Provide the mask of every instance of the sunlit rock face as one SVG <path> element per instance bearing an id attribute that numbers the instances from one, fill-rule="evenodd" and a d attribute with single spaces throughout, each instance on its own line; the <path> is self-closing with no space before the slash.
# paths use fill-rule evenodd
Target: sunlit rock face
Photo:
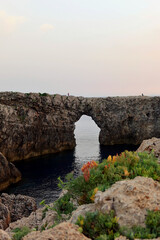
<path id="1" fill-rule="evenodd" d="M 99 138 L 100 144 L 104 145 L 125 144 L 139 144 L 145 139 L 153 137 L 160 137 L 160 97 L 147 97 L 143 96 L 139 97 L 117 97 L 95 98 L 89 98 L 69 96 L 54 95 L 31 93 L 27 94 L 10 92 L 0 93 L 0 129 L 1 133 L 0 138 L 0 150 L 9 160 L 14 161 L 46 154 L 54 153 L 68 149 L 73 149 L 76 145 L 74 136 L 75 122 L 79 120 L 82 115 L 87 115 L 92 117 L 92 118 L 101 130 Z"/>

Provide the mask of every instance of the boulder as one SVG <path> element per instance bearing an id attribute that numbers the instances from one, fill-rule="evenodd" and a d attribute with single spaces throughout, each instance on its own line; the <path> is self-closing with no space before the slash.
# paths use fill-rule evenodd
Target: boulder
<path id="1" fill-rule="evenodd" d="M 6 229 L 9 225 L 10 223 L 22 218 L 23 217 L 27 217 L 31 214 L 30 213 L 36 210 L 36 203 L 34 199 L 32 197 L 20 195 L 14 196 L 16 195 L 9 195 L 5 193 L 3 193 L 0 197 L 0 229 Z"/>
<path id="2" fill-rule="evenodd" d="M 154 153 L 155 157 L 157 157 L 160 163 L 160 138 L 157 138 L 153 137 L 153 138 L 145 140 L 144 139 L 140 146 L 137 150 L 137 152 L 140 152 L 147 151 L 149 154 L 152 150 Z"/>
<path id="3" fill-rule="evenodd" d="M 52 226 L 55 222 L 57 215 L 58 214 L 54 211 L 50 209 L 49 208 L 47 212 L 45 207 L 37 209 L 34 213 L 33 211 L 28 217 L 24 217 L 14 222 L 10 223 L 9 227 L 6 230 L 7 233 L 11 236 L 13 235 L 12 230 L 16 228 L 21 228 L 25 226 L 29 228 L 30 229 L 36 228 L 38 230 L 43 230 L 41 229 L 45 227 L 45 229 L 46 229 Z M 51 204 L 50 205 L 51 207 Z"/>
<path id="4" fill-rule="evenodd" d="M 89 210 L 87 205 L 80 206 L 76 211 L 74 211 L 70 220 L 71 223 L 75 223 L 79 215 L 84 215 L 88 211 L 93 211 L 97 210 L 106 213 L 113 209 L 115 213 L 119 220 L 118 221 L 119 225 L 122 226 L 132 227 L 135 225 L 145 227 L 145 218 L 147 214 L 147 210 L 155 210 L 160 209 L 160 183 L 157 182 L 150 178 L 141 177 L 137 177 L 132 180 L 128 180 L 120 181 L 112 185 L 113 186 L 104 192 L 98 192 L 95 196 L 95 203 L 89 205 Z"/>
<path id="5" fill-rule="evenodd" d="M 90 240 L 92 239 L 88 238 L 78 231 L 78 226 L 75 225 L 67 222 L 64 222 L 56 226 L 55 227 L 48 230 L 46 230 L 42 232 L 38 231 L 32 232 L 27 235 L 24 238 L 23 236 L 23 240 L 59 240 Z"/>
<path id="6" fill-rule="evenodd" d="M 2 230 L 0 230 L 0 240 L 11 240 L 10 236 L 4 231 Z"/>
<path id="7" fill-rule="evenodd" d="M 17 220 L 22 218 L 23 217 L 27 217 L 34 211 L 36 211 L 37 207 L 35 199 L 31 197 L 23 195 L 17 194 L 19 195 L 15 195 L 13 194 L 9 195 L 6 193 L 2 193 L 2 194 L 0 197 L 2 204 L 5 205 L 8 209 L 10 213 L 11 218 L 11 222 L 17 221 Z"/>
<path id="8" fill-rule="evenodd" d="M 1 152 L 0 155 L 0 191 L 1 191 L 9 186 L 10 184 L 15 183 L 21 180 L 21 174 L 17 168 L 11 163 L 7 161 L 7 160 Z"/>

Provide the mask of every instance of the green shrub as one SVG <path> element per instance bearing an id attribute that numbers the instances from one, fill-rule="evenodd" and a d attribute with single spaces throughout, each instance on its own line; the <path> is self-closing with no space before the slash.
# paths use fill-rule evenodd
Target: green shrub
<path id="1" fill-rule="evenodd" d="M 94 201 L 93 193 L 96 187 L 101 191 L 104 191 L 109 188 L 113 184 L 118 181 L 125 179 L 132 179 L 137 176 L 141 176 L 153 178 L 155 180 L 160 181 L 160 166 L 157 162 L 157 160 L 154 156 L 153 153 L 149 154 L 145 152 L 141 153 L 125 151 L 121 154 L 113 157 L 110 156 L 101 163 L 90 168 L 90 166 L 87 162 L 82 168 L 84 174 L 76 178 L 73 177 L 73 174 L 69 174 L 66 178 L 66 182 L 63 182 L 59 177 L 59 187 L 63 189 L 67 189 L 69 193 L 72 197 L 77 199 L 80 204 L 90 203 Z"/>
<path id="2" fill-rule="evenodd" d="M 39 96 L 48 96 L 48 94 L 46 93 L 39 93 Z"/>
<path id="3" fill-rule="evenodd" d="M 66 193 L 65 195 L 54 202 L 53 207 L 48 206 L 50 205 L 45 204 L 45 200 L 41 201 L 40 205 L 41 205 L 45 206 L 44 213 L 45 214 L 48 209 L 50 209 L 54 211 L 56 211 L 59 216 L 63 214 L 67 214 L 65 215 L 71 214 L 74 209 L 75 211 L 75 208 L 73 204 L 70 200 L 71 198 L 70 194 Z"/>
<path id="4" fill-rule="evenodd" d="M 29 228 L 24 226 L 25 227 L 20 228 L 16 228 L 12 230 L 15 234 L 13 236 L 13 240 L 21 240 L 22 238 L 23 237 L 29 233 L 30 231 L 30 229 Z"/>
<path id="5" fill-rule="evenodd" d="M 75 208 L 72 202 L 70 202 L 71 197 L 68 193 L 66 194 L 62 197 L 60 198 L 56 201 L 55 200 L 54 207 L 53 206 L 54 210 L 59 214 L 57 215 L 66 214 L 71 214 L 74 209 L 75 211 Z"/>
<path id="6" fill-rule="evenodd" d="M 159 237 L 160 235 L 160 211 L 154 210 L 156 211 L 148 211 L 148 213 L 146 219 L 146 226 L 149 230 L 150 228 L 150 233 L 156 235 L 154 236 Z"/>
<path id="7" fill-rule="evenodd" d="M 147 212 L 146 221 L 145 220 L 146 227 L 144 227 L 136 226 L 130 229 L 126 227 L 119 227 L 118 220 L 115 216 L 115 215 L 114 211 L 112 211 L 108 214 L 104 214 L 97 211 L 92 213 L 88 212 L 85 217 L 79 216 L 77 221 L 76 224 L 79 225 L 79 231 L 83 233 L 86 236 L 94 240 L 112 240 L 121 235 L 125 236 L 129 239 L 131 240 L 136 239 L 151 239 L 160 237 L 160 211 L 149 211 Z"/>
<path id="8" fill-rule="evenodd" d="M 97 211 L 98 212 L 92 212 L 94 213 L 88 212 L 85 217 L 85 218 L 81 216 L 80 215 L 76 223 L 80 227 L 80 231 L 84 233 L 83 234 L 92 239 L 101 240 L 109 239 L 111 240 L 120 235 L 119 232 L 119 226 L 117 220 L 117 219 L 115 216 L 114 211 L 112 211 L 108 214 L 103 214 Z"/>

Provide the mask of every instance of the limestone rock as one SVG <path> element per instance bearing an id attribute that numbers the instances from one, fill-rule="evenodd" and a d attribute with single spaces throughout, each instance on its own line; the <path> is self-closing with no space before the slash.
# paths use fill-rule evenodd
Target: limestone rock
<path id="1" fill-rule="evenodd" d="M 122 226 L 126 226 L 131 227 L 135 225 L 140 226 L 145 226 L 145 219 L 147 212 L 147 210 L 151 210 L 160 209 L 160 183 L 157 182 L 150 178 L 141 177 L 137 177 L 132 180 L 128 180 L 120 181 L 116 183 L 110 188 L 104 192 L 98 192 L 95 196 L 95 203 L 91 204 L 88 210 L 86 205 L 80 206 L 77 210 L 73 212 L 72 219 L 71 217 L 70 222 L 75 223 L 77 219 L 77 217 L 87 211 L 93 210 L 98 210 L 104 213 L 108 212 L 112 209 L 114 210 L 116 215 L 119 218 L 118 223 Z"/>
<path id="2" fill-rule="evenodd" d="M 11 218 L 11 222 L 17 221 L 17 220 L 22 218 L 23 217 L 28 217 L 32 212 L 36 211 L 37 208 L 35 199 L 31 197 L 18 194 L 19 195 L 15 195 L 13 194 L 9 195 L 6 193 L 2 193 L 2 194 L 0 197 L 2 204 L 6 206 L 4 207 L 7 207 L 10 213 Z"/>
<path id="3" fill-rule="evenodd" d="M 155 157 L 157 157 L 160 163 L 160 138 L 156 138 L 154 137 L 150 139 L 148 139 L 143 141 L 140 146 L 137 150 L 137 152 L 141 152 L 146 151 L 150 153 L 153 149 Z"/>
<path id="4" fill-rule="evenodd" d="M 91 116 L 99 128 L 101 129 L 99 137 L 100 144 L 104 145 L 125 144 L 139 144 L 145 139 L 153 137 L 160 137 L 160 97 L 147 97 L 143 96 L 131 97 L 117 97 L 95 98 L 88 98 L 80 97 L 43 94 L 29 93 L 28 94 L 9 92 L 0 92 L 0 130 L 1 134 L 0 139 L 0 151 L 6 156 L 9 161 L 14 161 L 51 153 L 59 152 L 66 149 L 73 149 L 76 144 L 74 133 L 75 126 L 75 122 L 79 120 L 82 115 Z"/>
<path id="5" fill-rule="evenodd" d="M 18 220 L 25 216 L 27 217 L 31 214 L 30 213 L 36 210 L 36 204 L 35 200 L 31 197 L 20 195 L 14 196 L 16 195 L 9 195 L 5 193 L 3 193 L 0 197 L 0 229 L 6 229 L 9 225 L 10 223 Z"/>
<path id="6" fill-rule="evenodd" d="M 6 229 L 11 221 L 10 213 L 8 209 L 5 205 L 0 202 L 0 229 Z"/>
<path id="7" fill-rule="evenodd" d="M 10 236 L 4 231 L 2 230 L 0 230 L 0 240 L 11 240 Z"/>
<path id="8" fill-rule="evenodd" d="M 1 191 L 9 186 L 10 184 L 18 182 L 21 178 L 21 174 L 17 168 L 11 163 L 7 161 L 7 159 L 2 155 L 4 154 L 0 153 L 0 191 Z"/>
<path id="9" fill-rule="evenodd" d="M 60 224 L 51 229 L 40 232 L 39 231 L 30 233 L 21 240 L 25 240 L 60 240 L 89 240 L 89 238 L 85 237 L 83 234 L 78 231 L 78 226 L 72 224 L 70 223 L 64 222 Z"/>
<path id="10" fill-rule="evenodd" d="M 21 228 L 25 226 L 29 228 L 30 229 L 37 228 L 35 229 L 41 230 L 44 225 L 46 229 L 53 225 L 55 222 L 55 221 L 57 214 L 55 211 L 49 209 L 48 211 L 45 211 L 45 207 L 37 209 L 34 213 L 33 211 L 28 217 L 24 217 L 14 222 L 10 223 L 9 227 L 6 230 L 7 233 L 11 236 L 12 236 L 12 230 L 16 228 Z"/>

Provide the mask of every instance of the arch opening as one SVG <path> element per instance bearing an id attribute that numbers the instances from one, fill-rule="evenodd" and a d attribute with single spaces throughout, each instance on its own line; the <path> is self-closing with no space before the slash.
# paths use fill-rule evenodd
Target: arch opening
<path id="1" fill-rule="evenodd" d="M 86 115 L 82 115 L 80 119 L 75 123 L 75 131 L 74 131 L 76 143 L 75 153 L 75 157 L 76 161 L 82 164 L 85 162 L 92 160 L 99 161 L 100 159 L 100 150 L 99 137 L 100 129 L 95 122 L 91 117 Z"/>

